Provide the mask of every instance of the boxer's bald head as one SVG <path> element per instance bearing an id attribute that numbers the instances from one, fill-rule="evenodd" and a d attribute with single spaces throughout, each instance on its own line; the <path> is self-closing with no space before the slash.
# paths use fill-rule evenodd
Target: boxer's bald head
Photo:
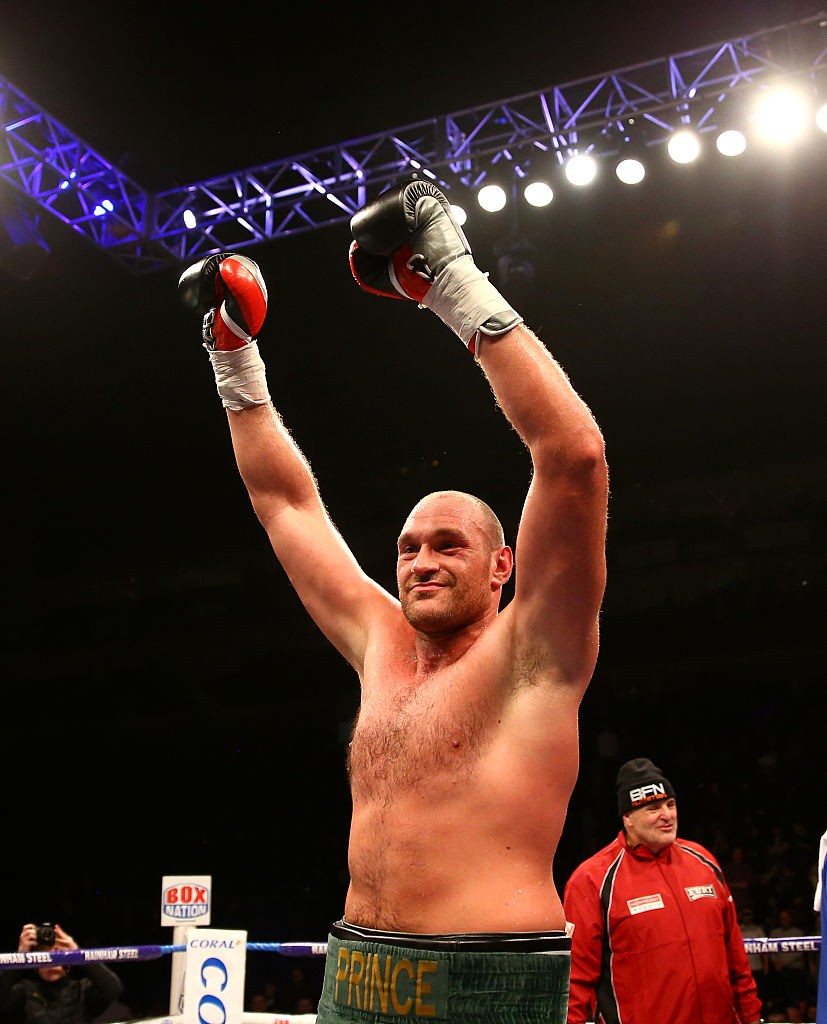
<path id="1" fill-rule="evenodd" d="M 513 568 L 513 556 L 510 548 L 505 545 L 502 527 L 496 515 L 486 503 L 473 495 L 458 491 L 440 491 L 424 496 L 411 511 L 400 534 L 398 544 L 397 580 L 403 611 L 411 624 L 426 633 L 451 632 L 486 619 L 497 612 L 503 584 L 509 579 Z"/>

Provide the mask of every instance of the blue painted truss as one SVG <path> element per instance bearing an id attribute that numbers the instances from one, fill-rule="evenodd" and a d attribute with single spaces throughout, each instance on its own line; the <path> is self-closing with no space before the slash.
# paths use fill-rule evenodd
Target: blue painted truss
<path id="1" fill-rule="evenodd" d="M 732 40 L 322 148 L 156 194 L 148 193 L 7 81 L 0 78 L 0 176 L 136 273 L 183 263 L 220 250 L 235 249 L 348 220 L 357 209 L 391 183 L 417 172 L 451 188 L 476 185 L 507 167 L 511 175 L 526 176 L 542 162 L 562 163 L 576 152 L 588 152 L 598 158 L 616 155 L 632 134 L 639 145 L 651 146 L 666 142 L 676 129 L 690 125 L 702 133 L 724 125 L 749 93 L 778 84 L 802 83 L 822 103 L 827 92 L 827 15 L 821 15 Z"/>
<path id="2" fill-rule="evenodd" d="M 151 197 L 107 160 L 7 81 L 0 77 L 0 175 L 45 210 L 102 248 L 123 259 L 135 270 L 152 268 L 171 259 L 171 253 L 152 255 L 150 220 Z"/>

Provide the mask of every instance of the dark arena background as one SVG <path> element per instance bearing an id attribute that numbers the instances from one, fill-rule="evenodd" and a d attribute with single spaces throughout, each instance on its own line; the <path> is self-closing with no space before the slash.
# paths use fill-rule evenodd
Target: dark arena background
<path id="1" fill-rule="evenodd" d="M 814 119 L 827 94 L 827 17 L 809 2 L 618 4 L 582 2 L 535 12 L 506 6 L 271 8 L 196 13 L 180 4 L 153 11 L 139 2 L 5 5 L 0 38 L 4 138 L 0 171 L 0 310 L 4 323 L 6 641 L 3 744 L 5 835 L 0 950 L 15 950 L 23 922 L 57 920 L 85 947 L 170 941 L 159 923 L 161 875 L 189 872 L 214 876 L 214 926 L 246 929 L 254 941 L 324 940 L 344 900 L 349 800 L 343 757 L 358 699 L 353 674 L 306 617 L 255 520 L 236 469 L 197 322 L 180 307 L 175 288 L 181 270 L 211 249 L 233 247 L 260 263 L 271 295 L 260 343 L 274 400 L 313 467 L 331 515 L 367 572 L 393 591 L 396 532 L 419 496 L 440 487 L 474 491 L 496 508 L 512 541 L 529 477 L 529 458 L 466 352 L 430 313 L 364 295 L 348 272 L 349 210 L 413 170 L 432 174 L 465 203 L 474 255 L 562 364 L 604 431 L 612 480 L 600 662 L 581 708 L 581 769 L 554 868 L 560 890 L 574 867 L 616 835 L 614 776 L 623 760 L 646 755 L 663 768 L 678 792 L 681 834 L 709 846 L 767 935 L 787 908 L 805 936 L 819 932 L 813 901 L 819 838 L 824 831 L 825 591 L 827 485 L 825 279 L 827 135 Z M 782 145 L 759 140 L 749 103 L 777 85 L 799 90 L 808 110 L 799 135 Z M 630 87 L 626 108 L 586 116 L 563 87 L 623 69 L 633 87 L 650 67 L 667 95 Z M 129 1017 L 166 1012 L 169 963 L 119 966 Z M 291 174 L 270 221 L 226 198 L 250 189 L 247 170 L 287 162 Z M 294 963 L 249 955 L 248 995 L 273 982 L 289 1010 L 296 984 L 316 992 L 318 963 L 291 980 Z M 741 55 L 738 73 L 671 78 L 679 57 L 727 44 Z M 477 112 L 465 149 L 424 164 L 414 143 L 460 123 L 450 112 Z M 394 156 L 356 173 L 337 147 L 385 133 Z M 683 126 L 697 131 L 702 151 L 691 164 L 670 160 L 665 140 Z M 594 154 L 599 174 L 588 188 L 570 184 L 562 166 L 574 152 Z M 534 209 L 522 199 L 522 184 L 541 169 L 555 192 L 550 206 Z M 622 185 L 613 172 L 624 146 L 645 160 L 645 180 Z M 506 208 L 490 215 L 476 205 L 475 187 L 498 181 L 506 186 Z M 742 128 L 747 151 L 726 158 L 714 146 L 720 128 Z M 532 126 L 521 112 L 541 95 L 562 104 Z"/>

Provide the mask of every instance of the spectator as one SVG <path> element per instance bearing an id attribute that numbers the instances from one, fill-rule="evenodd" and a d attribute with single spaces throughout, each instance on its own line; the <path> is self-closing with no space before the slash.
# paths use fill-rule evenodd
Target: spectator
<path id="1" fill-rule="evenodd" d="M 277 989 L 275 983 L 271 981 L 263 984 L 263 993 L 265 1000 L 265 1012 L 274 1012 L 278 1009 L 277 1002 Z"/>
<path id="2" fill-rule="evenodd" d="M 768 958 L 766 954 L 757 954 L 753 953 L 746 956 L 760 997 L 764 1001 L 766 985 L 765 981 Z M 766 929 L 755 923 L 752 907 L 746 907 L 739 913 L 739 924 L 743 938 L 766 938 Z"/>
<path id="3" fill-rule="evenodd" d="M 725 873 L 727 881 L 738 911 L 753 907 L 752 888 L 754 881 L 754 877 L 752 869 L 741 846 L 733 846 L 725 868 Z"/>
<path id="4" fill-rule="evenodd" d="M 766 849 L 766 854 L 768 861 L 771 866 L 775 864 L 785 864 L 791 849 L 791 844 L 785 833 L 784 827 L 777 823 L 771 826 L 771 840 Z"/>
<path id="5" fill-rule="evenodd" d="M 123 993 L 123 986 L 117 975 L 102 963 L 90 963 L 77 967 L 66 967 L 53 964 L 38 967 L 34 976 L 22 976 L 16 971 L 0 971 L 0 1015 L 13 1017 L 26 1024 L 90 1024 L 107 1011 Z M 54 925 L 50 941 L 44 937 L 43 930 L 52 926 L 25 924 L 21 932 L 18 947 L 18 952 L 30 952 L 34 950 L 70 950 L 78 948 L 73 938 L 65 932 L 59 924 Z"/>
<path id="6" fill-rule="evenodd" d="M 802 1021 L 808 998 L 808 961 L 805 953 L 800 951 L 770 953 L 770 972 L 769 985 L 773 1001 L 784 1008 L 788 1019 L 793 1024 Z M 785 908 L 779 912 L 779 924 L 769 932 L 771 938 L 796 938 L 804 934 L 801 928 L 794 924 L 790 910 Z"/>
<path id="7" fill-rule="evenodd" d="M 294 966 L 291 971 L 286 994 L 286 1007 L 289 1012 L 313 1012 L 311 1011 L 301 1011 L 297 1008 L 306 1000 L 313 1002 L 313 995 L 312 986 L 302 967 Z"/>

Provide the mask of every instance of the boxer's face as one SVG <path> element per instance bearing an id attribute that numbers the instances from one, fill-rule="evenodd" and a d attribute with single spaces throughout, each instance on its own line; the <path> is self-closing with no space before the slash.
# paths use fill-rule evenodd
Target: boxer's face
<path id="1" fill-rule="evenodd" d="M 501 585 L 496 578 L 497 551 L 492 551 L 491 544 L 475 507 L 458 496 L 439 495 L 426 498 L 416 506 L 407 520 L 398 540 L 397 581 L 403 613 L 414 628 L 426 633 L 452 632 L 476 621 L 483 616 L 498 599 Z"/>
<path id="2" fill-rule="evenodd" d="M 674 842 L 677 836 L 677 813 L 676 802 L 674 798 L 655 801 L 643 807 L 638 808 L 623 816 L 623 821 L 629 844 L 633 846 L 643 843 L 652 853 L 658 853 Z"/>

